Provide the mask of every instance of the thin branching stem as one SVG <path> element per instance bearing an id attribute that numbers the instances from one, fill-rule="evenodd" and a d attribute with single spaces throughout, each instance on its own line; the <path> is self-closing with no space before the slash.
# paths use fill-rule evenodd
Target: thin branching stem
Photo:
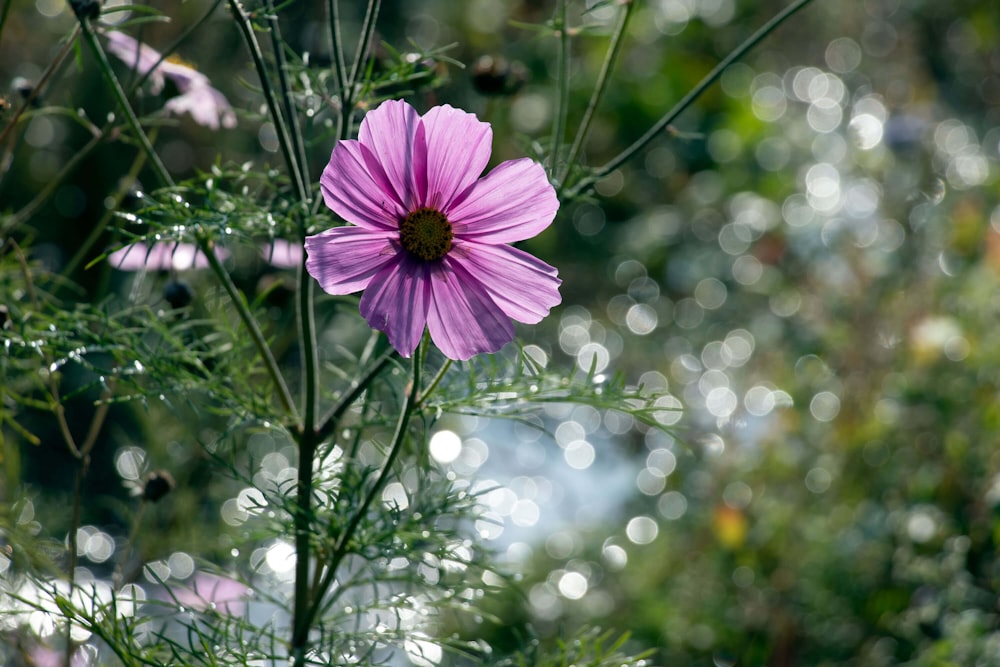
<path id="1" fill-rule="evenodd" d="M 555 26 L 559 39 L 559 47 L 557 61 L 557 95 L 551 141 L 549 169 L 550 177 L 554 178 L 559 170 L 559 156 L 564 138 L 568 112 L 569 86 L 569 71 L 570 37 L 567 14 L 567 0 L 560 0 L 555 21 Z"/>
<path id="2" fill-rule="evenodd" d="M 418 398 L 418 406 L 423 404 L 434 392 L 447 373 L 453 363 L 453 359 L 446 359 L 433 379 L 421 393 Z"/>
<path id="3" fill-rule="evenodd" d="M 311 602 L 307 618 L 307 626 L 311 624 L 323 606 L 323 598 L 336 579 L 337 572 L 342 561 L 348 555 L 354 535 L 376 497 L 380 494 L 406 441 L 411 418 L 417 407 L 417 402 L 420 392 L 420 386 L 422 359 L 421 349 L 419 345 L 413 354 L 411 378 L 406 391 L 406 398 L 398 419 L 389 451 L 376 479 L 341 534 L 337 538 L 334 548 L 329 560 L 324 564 L 325 572 L 310 596 Z"/>
<path id="4" fill-rule="evenodd" d="M 572 199 L 588 192 L 595 183 L 625 163 L 659 136 L 713 84 L 717 81 L 728 67 L 740 59 L 792 16 L 813 0 L 796 0 L 770 20 L 728 55 L 669 111 L 663 116 L 644 134 L 631 145 L 609 161 L 596 169 L 588 176 L 582 179 L 565 193 L 564 199 Z"/>
<path id="5" fill-rule="evenodd" d="M 367 57 L 375 30 L 375 27 L 380 9 L 381 0 L 370 0 L 367 8 L 362 27 L 361 36 L 358 43 L 354 61 L 348 82 L 344 89 L 345 96 L 343 105 L 345 114 L 344 118 L 345 124 L 349 124 L 352 109 L 356 101 L 354 97 L 359 79 L 365 68 Z M 341 135 L 349 131 L 349 126 L 346 130 L 342 130 Z"/>
<path id="6" fill-rule="evenodd" d="M 605 58 L 595 84 L 594 89 L 566 159 L 565 166 L 559 170 L 559 176 L 556 181 L 560 188 L 564 184 L 588 137 L 595 112 L 599 105 L 610 81 L 610 75 L 614 68 L 621 52 L 630 19 L 633 15 L 638 4 L 638 0 L 624 0 L 624 8 L 619 14 L 618 20 L 613 31 Z"/>
<path id="7" fill-rule="evenodd" d="M 248 49 L 255 66 L 271 119 L 274 124 L 280 148 L 290 177 L 295 187 L 297 196 L 300 202 L 308 201 L 308 189 L 299 167 L 288 126 L 272 86 L 265 61 L 250 18 L 244 9 L 240 0 L 229 0 L 229 4 Z"/>
<path id="8" fill-rule="evenodd" d="M 337 85 L 340 89 L 339 96 L 343 107 L 348 77 L 344 54 L 339 6 L 339 0 L 328 0 L 328 11 L 330 23 L 330 39 L 337 80 Z"/>
<path id="9" fill-rule="evenodd" d="M 80 17 L 81 33 L 98 62 L 99 67 L 106 82 L 111 89 L 119 108 L 147 157 L 158 179 L 163 186 L 170 187 L 175 185 L 173 180 L 142 127 L 140 122 L 128 100 L 124 90 L 109 63 L 106 55 L 89 23 L 88 19 Z"/>
<path id="10" fill-rule="evenodd" d="M 221 4 L 223 0 L 214 0 L 208 9 L 194 22 L 182 32 L 178 36 L 166 49 L 161 52 L 159 58 L 150 69 L 141 75 L 131 87 L 133 90 L 139 87 L 153 74 L 163 61 L 167 60 L 179 47 L 184 42 L 210 18 Z"/>
<path id="11" fill-rule="evenodd" d="M 203 232 L 197 235 L 198 246 L 207 259 L 208 263 L 230 298 L 241 320 L 248 331 L 271 379 L 275 386 L 281 406 L 294 422 L 299 423 L 298 413 L 291 394 L 277 363 L 257 322 L 250 310 L 245 299 L 215 254 L 212 241 Z"/>
<path id="12" fill-rule="evenodd" d="M 287 116 L 287 127 L 295 157 L 298 163 L 298 172 L 302 177 L 302 182 L 305 198 L 302 203 L 304 209 L 312 195 L 307 163 L 305 148 L 288 74 L 283 42 L 281 36 L 278 18 L 272 0 L 267 0 L 266 5 L 269 17 L 270 32 L 281 98 L 284 104 L 284 111 Z"/>
<path id="13" fill-rule="evenodd" d="M 339 400 L 321 420 L 317 429 L 320 443 L 326 440 L 336 429 L 338 422 L 347 410 L 369 386 L 376 376 L 391 362 L 399 358 L 399 354 L 393 349 L 389 349 L 358 378 L 347 392 L 341 396 Z"/>
<path id="14" fill-rule="evenodd" d="M 0 233 L 5 233 L 18 227 L 28 221 L 50 198 L 66 179 L 92 151 L 105 141 L 114 128 L 114 123 L 110 120 L 99 130 L 93 132 L 90 140 L 76 152 L 31 200 L 7 220 L 6 220 Z"/>
<path id="15" fill-rule="evenodd" d="M 108 224 L 115 214 L 127 193 L 134 185 L 142 168 L 146 161 L 146 153 L 138 152 L 129 170 L 124 178 L 119 180 L 119 185 L 112 195 L 114 205 L 108 208 L 83 242 L 76 251 L 74 255 L 62 270 L 61 274 L 65 277 L 71 276 L 106 229 Z M 155 141 L 156 127 L 151 132 L 151 141 Z"/>
<path id="16" fill-rule="evenodd" d="M 81 29 L 79 25 L 74 28 L 71 35 L 67 38 L 66 42 L 32 88 L 20 106 L 10 119 L 0 134 L 0 144 L 2 144 L 10 132 L 17 124 L 21 117 L 42 92 L 50 79 L 59 69 L 69 54 Z"/>

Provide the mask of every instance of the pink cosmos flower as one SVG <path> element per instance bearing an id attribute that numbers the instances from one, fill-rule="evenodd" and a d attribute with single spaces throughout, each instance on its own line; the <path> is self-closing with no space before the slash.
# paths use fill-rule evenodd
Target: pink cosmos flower
<path id="1" fill-rule="evenodd" d="M 152 270 L 184 270 L 208 267 L 208 259 L 195 245 L 186 243 L 158 242 L 148 246 L 141 242 L 128 245 L 110 254 L 108 260 L 114 268 L 125 271 Z M 227 259 L 229 252 L 221 248 L 215 247 L 215 255 L 221 260 Z"/>
<path id="2" fill-rule="evenodd" d="M 330 229 L 306 239 L 306 268 L 328 294 L 344 294 L 365 290 L 360 303 L 361 313 L 371 326 L 386 333 L 392 346 L 405 356 L 411 355 L 427 327 L 435 344 L 449 359 L 466 360 L 479 353 L 495 352 L 514 338 L 513 320 L 530 324 L 539 323 L 560 300 L 558 270 L 509 244 L 533 237 L 549 226 L 558 210 L 558 199 L 540 164 L 526 158 L 504 162 L 480 179 L 491 155 L 492 128 L 469 113 L 447 106 L 433 107 L 422 117 L 405 101 L 387 101 L 366 115 L 361 124 L 358 139 L 338 142 L 320 180 L 326 205 L 352 225 Z"/>
<path id="3" fill-rule="evenodd" d="M 271 243 L 260 247 L 260 251 L 264 260 L 276 268 L 283 269 L 293 269 L 301 266 L 303 255 L 303 247 L 301 243 L 293 243 L 283 239 L 274 238 Z"/>
<path id="4" fill-rule="evenodd" d="M 225 96 L 210 84 L 208 77 L 187 65 L 162 59 L 161 53 L 121 32 L 110 32 L 106 34 L 108 42 L 108 50 L 114 55 L 142 75 L 148 74 L 154 95 L 163 90 L 165 76 L 173 81 L 180 94 L 167 101 L 164 108 L 175 114 L 190 113 L 195 122 L 212 129 L 218 129 L 220 125 L 232 129 L 236 124 L 236 115 Z"/>

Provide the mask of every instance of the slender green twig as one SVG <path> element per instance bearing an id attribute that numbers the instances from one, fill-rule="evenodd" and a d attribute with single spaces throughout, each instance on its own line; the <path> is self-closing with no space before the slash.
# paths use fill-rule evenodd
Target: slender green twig
<path id="1" fill-rule="evenodd" d="M 323 598 L 335 580 L 341 562 L 348 555 L 351 543 L 357 529 L 366 515 L 371 504 L 381 491 L 388 478 L 405 442 L 411 418 L 416 408 L 419 394 L 422 357 L 420 346 L 413 352 L 411 378 L 407 389 L 406 398 L 398 419 L 389 452 L 380 469 L 378 476 L 361 503 L 337 539 L 330 559 L 324 564 L 325 571 L 320 581 L 311 594 L 311 603 L 306 619 L 308 628 L 323 606 Z"/>
<path id="2" fill-rule="evenodd" d="M 0 37 L 2 37 L 3 32 L 9 13 L 10 8 L 13 4 L 13 0 L 5 0 L 3 9 L 0 15 Z"/>
<path id="3" fill-rule="evenodd" d="M 166 49 L 161 52 L 158 60 L 130 86 L 130 92 L 136 89 L 140 86 L 153 74 L 163 61 L 167 60 L 173 53 L 177 51 L 180 45 L 187 39 L 208 20 L 221 4 L 223 0 L 214 0 L 209 8 L 195 21 L 180 34 Z M 138 62 L 127 63 L 134 68 Z M 137 48 L 136 57 L 137 62 L 139 53 Z"/>
<path id="4" fill-rule="evenodd" d="M 338 422 L 347 410 L 368 387 L 373 379 L 391 362 L 397 359 L 399 355 L 394 349 L 389 349 L 358 378 L 349 389 L 320 421 L 317 430 L 319 443 L 325 441 L 336 429 Z"/>
<path id="5" fill-rule="evenodd" d="M 330 33 L 331 50 L 337 79 L 337 85 L 340 90 L 339 96 L 343 107 L 347 82 L 347 70 L 345 62 L 339 8 L 339 0 L 328 0 L 328 11 L 330 23 L 329 29 Z"/>
<path id="6" fill-rule="evenodd" d="M 586 192 L 599 180 L 616 169 L 659 136 L 675 119 L 689 107 L 712 85 L 717 81 L 728 67 L 740 59 L 788 19 L 813 0 L 796 0 L 770 20 L 728 55 L 667 113 L 663 116 L 644 134 L 630 146 L 586 177 L 582 179 L 566 192 L 564 199 L 572 199 Z"/>
<path id="7" fill-rule="evenodd" d="M 136 156 L 125 177 L 119 181 L 120 185 L 111 197 L 115 205 L 108 208 L 83 243 L 79 246 L 74 255 L 62 270 L 61 275 L 65 277 L 71 276 L 93 246 L 104 232 L 109 222 L 113 217 L 122 200 L 135 182 L 146 160 L 146 153 L 140 152 Z M 155 127 L 151 137 L 151 141 L 155 140 Z"/>
<path id="8" fill-rule="evenodd" d="M 426 399 L 431 396 L 445 376 L 454 361 L 447 358 L 433 379 L 421 393 L 418 398 L 418 406 L 423 404 Z"/>
<path id="9" fill-rule="evenodd" d="M 108 122 L 98 131 L 94 132 L 90 140 L 73 154 L 56 175 L 52 177 L 34 198 L 4 222 L 0 235 L 4 234 L 26 222 L 45 204 L 63 182 L 95 148 L 105 140 L 112 130 L 114 126 L 113 122 Z"/>
<path id="10" fill-rule="evenodd" d="M 205 256 L 211 268 L 227 293 L 256 347 L 275 386 L 283 409 L 297 424 L 299 417 L 293 399 L 276 361 L 256 320 L 250 311 L 244 298 L 215 254 L 213 244 L 206 234 L 200 233 L 197 238 L 199 248 Z"/>
<path id="11" fill-rule="evenodd" d="M 561 189 L 569 173 L 589 135 L 591 125 L 595 112 L 603 97 L 610 79 L 610 74 L 614 67 L 620 54 L 629 22 L 635 11 L 639 0 L 624 0 L 624 8 L 619 14 L 618 21 L 614 28 L 605 58 L 600 71 L 592 94 L 566 159 L 565 166 L 560 170 L 556 182 Z"/>
<path id="12" fill-rule="evenodd" d="M 46 69 L 39 80 L 31 89 L 16 112 L 12 116 L 0 134 L 0 144 L 2 144 L 12 129 L 16 125 L 23 114 L 38 97 L 52 76 L 56 73 L 71 51 L 80 30 L 80 26 L 76 26 L 66 42 Z"/>
<path id="13" fill-rule="evenodd" d="M 557 60 L 557 98 L 552 131 L 549 168 L 550 178 L 554 178 L 559 169 L 559 155 L 564 138 L 568 112 L 569 84 L 569 56 L 570 38 L 567 15 L 567 0 L 560 0 L 557 10 L 557 17 L 555 23 L 559 38 L 559 48 Z"/>
<path id="14" fill-rule="evenodd" d="M 274 124 L 280 148 L 289 174 L 295 186 L 297 195 L 300 202 L 308 201 L 308 189 L 298 164 L 287 124 L 270 81 L 266 64 L 250 18 L 244 9 L 240 0 L 229 0 L 229 4 L 256 68 L 271 119 Z"/>
<path id="15" fill-rule="evenodd" d="M 370 0 L 364 19 L 355 57 L 348 83 L 344 88 L 345 96 L 344 102 L 345 116 L 345 122 L 350 120 L 350 112 L 356 101 L 354 97 L 356 86 L 367 61 L 367 56 L 373 36 L 377 19 L 380 9 L 380 0 Z"/>
<path id="16" fill-rule="evenodd" d="M 296 109 L 289 80 L 283 42 L 281 36 L 278 18 L 272 0 L 266 0 L 266 7 L 269 17 L 271 39 L 281 97 L 284 104 L 284 111 L 287 116 L 287 129 L 298 165 L 298 173 L 302 175 L 305 198 L 302 202 L 305 206 L 312 195 L 305 149 Z"/>
<path id="17" fill-rule="evenodd" d="M 88 19 L 81 17 L 79 19 L 82 35 L 96 58 L 105 81 L 111 89 L 119 108 L 140 144 L 157 176 L 162 185 L 169 187 L 175 186 L 173 180 L 142 127 L 119 81 L 109 63 L 106 55 L 89 23 Z"/>

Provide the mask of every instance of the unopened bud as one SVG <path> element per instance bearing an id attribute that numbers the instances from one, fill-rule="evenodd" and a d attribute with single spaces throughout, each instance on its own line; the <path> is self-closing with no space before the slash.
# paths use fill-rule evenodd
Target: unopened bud
<path id="1" fill-rule="evenodd" d="M 489 96 L 503 96 L 512 95 L 519 91 L 527 79 L 527 71 L 523 64 L 517 62 L 509 63 L 503 56 L 483 55 L 476 62 L 472 69 L 472 82 L 475 89 L 481 94 Z"/>
<path id="2" fill-rule="evenodd" d="M 157 502 L 175 488 L 175 482 L 170 473 L 165 470 L 156 470 L 146 474 L 143 492 L 143 499 L 153 502 Z"/>
<path id="3" fill-rule="evenodd" d="M 165 286 L 163 295 L 165 300 L 175 309 L 180 309 L 189 305 L 193 299 L 193 292 L 190 286 L 186 283 L 182 281 L 172 281 Z"/>

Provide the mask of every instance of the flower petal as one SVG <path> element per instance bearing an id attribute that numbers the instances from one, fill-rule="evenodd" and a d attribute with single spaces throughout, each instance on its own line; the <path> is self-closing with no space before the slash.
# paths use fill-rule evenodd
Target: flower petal
<path id="1" fill-rule="evenodd" d="M 452 250 L 446 261 L 450 263 L 457 263 L 482 285 L 493 302 L 509 317 L 526 324 L 536 324 L 549 314 L 550 309 L 562 302 L 558 289 L 562 281 L 558 278 L 556 269 L 522 250 L 506 245 L 489 245 L 466 242 Z"/>
<path id="2" fill-rule="evenodd" d="M 332 153 L 330 161 L 323 172 L 320 182 L 326 205 L 345 220 L 364 228 L 376 231 L 398 230 L 398 220 L 407 213 L 390 187 L 386 176 L 371 157 L 370 150 L 356 140 L 344 140 L 337 143 Z M 374 174 L 368 164 L 373 162 Z"/>
<path id="3" fill-rule="evenodd" d="M 559 206 L 558 198 L 541 165 L 527 158 L 503 162 L 481 179 L 464 195 L 460 203 L 444 211 L 452 225 L 456 237 L 463 237 L 480 242 L 495 243 L 511 243 L 533 237 L 549 226 L 554 218 Z"/>
<path id="4" fill-rule="evenodd" d="M 477 119 L 475 115 L 454 108 L 449 105 L 432 107 L 421 119 L 422 133 L 418 131 L 417 140 L 426 141 L 426 194 L 421 204 L 435 208 L 444 212 L 453 200 L 464 193 L 479 177 L 487 165 L 491 154 L 492 132 L 490 125 Z"/>
<path id="5" fill-rule="evenodd" d="M 307 253 L 306 268 L 310 275 L 317 280 L 324 291 L 331 294 L 349 294 L 366 288 L 376 275 L 387 266 L 398 261 L 396 251 L 391 244 L 390 237 L 384 233 L 375 233 L 359 227 L 348 226 L 333 228 L 306 238 L 305 247 Z"/>
<path id="6" fill-rule="evenodd" d="M 110 254 L 108 260 L 114 268 L 125 271 L 156 270 L 184 270 L 204 268 L 210 266 L 207 258 L 195 244 L 163 241 L 155 243 L 150 246 L 140 242 L 126 246 Z M 225 249 L 217 246 L 212 250 L 218 259 L 224 260 L 230 255 Z"/>
<path id="7" fill-rule="evenodd" d="M 263 259 L 273 267 L 283 269 L 291 269 L 296 268 L 301 265 L 304 254 L 304 249 L 302 244 L 297 242 L 291 242 L 284 239 L 274 238 L 270 244 L 261 245 L 259 249 Z"/>
<path id="8" fill-rule="evenodd" d="M 466 360 L 478 354 L 496 352 L 515 337 L 513 323 L 491 299 L 483 285 L 456 263 L 437 265 L 431 279 L 431 299 L 427 317 L 427 324 L 432 340 L 446 357 L 457 360 Z"/>
<path id="9" fill-rule="evenodd" d="M 411 356 L 422 336 L 427 317 L 429 294 L 429 264 L 416 262 L 402 254 L 373 277 L 360 302 L 360 312 L 372 328 L 385 332 L 391 345 L 405 357 Z"/>
<path id="10" fill-rule="evenodd" d="M 161 59 L 161 54 L 152 48 L 139 42 L 127 34 L 116 31 L 106 32 L 108 50 L 120 60 L 141 75 L 146 75 Z M 164 83 L 162 72 L 158 70 L 150 75 L 149 79 L 152 85 L 153 94 L 157 94 L 162 90 Z"/>
<path id="11" fill-rule="evenodd" d="M 409 211 L 417 207 L 417 187 L 415 179 L 415 162 L 423 161 L 423 155 L 416 156 L 415 138 L 420 119 L 415 109 L 403 100 L 392 100 L 384 102 L 365 116 L 360 126 L 358 140 L 371 151 L 364 156 L 369 160 L 369 168 L 375 173 L 374 162 L 387 178 L 386 186 L 394 192 L 397 200 Z"/>
<path id="12" fill-rule="evenodd" d="M 176 114 L 189 113 L 195 121 L 199 124 L 212 129 L 218 129 L 220 124 L 227 129 L 231 129 L 236 126 L 236 116 L 228 101 L 222 93 L 206 83 L 192 86 L 184 93 L 172 98 L 166 102 L 165 107 L 168 111 Z"/>

